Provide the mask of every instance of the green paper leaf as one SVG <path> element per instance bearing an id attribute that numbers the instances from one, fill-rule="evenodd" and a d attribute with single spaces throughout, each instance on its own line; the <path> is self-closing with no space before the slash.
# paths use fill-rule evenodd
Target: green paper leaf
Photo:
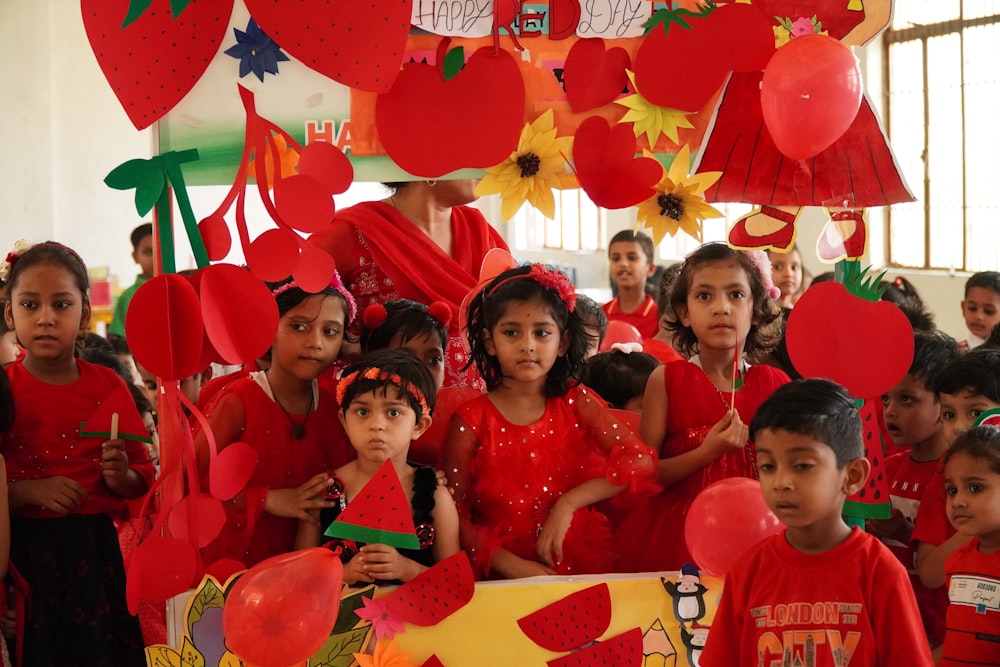
<path id="1" fill-rule="evenodd" d="M 223 592 L 213 579 L 205 579 L 202 586 L 198 589 L 196 594 L 190 605 L 186 620 L 186 625 L 187 633 L 191 636 L 193 626 L 201 619 L 205 611 L 210 608 L 223 608 L 224 604 L 224 599 Z"/>
<path id="2" fill-rule="evenodd" d="M 171 0 L 171 10 L 173 18 L 175 19 L 179 18 L 180 15 L 187 7 L 190 4 L 191 0 Z"/>
<path id="3" fill-rule="evenodd" d="M 128 10 L 121 27 L 123 29 L 140 17 L 148 9 L 152 3 L 152 0 L 130 0 Z"/>
<path id="4" fill-rule="evenodd" d="M 462 69 L 464 65 L 464 48 L 460 46 L 449 51 L 445 57 L 443 65 L 443 75 L 445 80 L 449 80 L 458 74 Z"/>
<path id="5" fill-rule="evenodd" d="M 151 163 L 150 168 L 138 174 L 139 180 L 136 185 L 135 203 L 138 214 L 144 216 L 155 206 L 164 192 L 165 180 L 163 172 L 159 166 Z"/>
<path id="6" fill-rule="evenodd" d="M 136 187 L 140 180 L 140 174 L 149 167 L 150 161 L 145 159 L 132 159 L 121 164 L 112 170 L 104 179 L 105 184 L 114 189 L 121 190 L 128 190 Z"/>
<path id="7" fill-rule="evenodd" d="M 337 634 L 346 632 L 362 625 L 370 624 L 370 622 L 360 618 L 354 613 L 356 609 L 364 608 L 364 598 L 373 599 L 376 588 L 375 584 L 370 585 L 357 591 L 352 591 L 342 598 L 336 622 L 333 629 L 332 634 Z"/>
<path id="8" fill-rule="evenodd" d="M 309 663 L 310 667 L 350 667 L 356 663 L 353 653 L 363 653 L 368 645 L 374 627 L 370 625 L 365 627 L 342 633 L 332 635 L 315 655 L 311 657 Z"/>

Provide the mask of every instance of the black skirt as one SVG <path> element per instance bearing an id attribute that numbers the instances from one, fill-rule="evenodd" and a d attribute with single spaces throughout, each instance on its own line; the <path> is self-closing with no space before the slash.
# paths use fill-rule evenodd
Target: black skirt
<path id="1" fill-rule="evenodd" d="M 106 513 L 47 519 L 11 518 L 11 560 L 29 583 L 31 592 L 27 620 L 23 622 L 24 642 L 23 666 L 28 667 L 82 666 L 91 667 L 141 667 L 146 664 L 139 621 L 127 610 L 125 572 L 117 535 L 111 518 Z"/>

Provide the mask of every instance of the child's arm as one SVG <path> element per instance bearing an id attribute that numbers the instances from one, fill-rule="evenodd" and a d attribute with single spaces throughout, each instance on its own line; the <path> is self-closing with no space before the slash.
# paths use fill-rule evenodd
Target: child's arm
<path id="1" fill-rule="evenodd" d="M 307 510 L 308 519 L 300 519 L 298 525 L 294 544 L 294 548 L 297 550 L 320 546 L 322 542 L 321 526 L 319 522 L 320 510 Z"/>
<path id="2" fill-rule="evenodd" d="M 921 582 L 928 588 L 939 588 L 946 583 L 945 570 L 945 562 L 959 547 L 969 541 L 969 537 L 956 532 L 942 543 L 937 545 L 921 541 L 917 542 L 917 572 Z"/>
<path id="3" fill-rule="evenodd" d="M 35 506 L 52 511 L 59 514 L 68 514 L 76 510 L 83 502 L 89 498 L 89 492 L 79 483 L 62 475 L 40 479 L 15 481 L 8 484 L 8 494 L 9 510 L 15 514 L 23 507 Z"/>
<path id="4" fill-rule="evenodd" d="M 6 477 L 6 467 L 4 458 L 0 454 L 0 578 L 6 576 L 8 567 L 10 546 L 10 516 L 8 508 L 8 493 Z M 0 588 L 0 595 L 5 592 Z"/>
<path id="5" fill-rule="evenodd" d="M 461 549 L 459 535 L 459 521 L 458 512 L 450 492 L 446 486 L 436 486 L 434 497 L 435 505 L 431 513 L 433 520 L 435 535 L 435 539 L 432 547 L 434 555 L 434 561 L 439 562 L 455 554 Z"/>
<path id="6" fill-rule="evenodd" d="M 662 459 L 658 462 L 658 482 L 664 486 L 669 486 L 680 481 L 709 464 L 724 454 L 742 449 L 748 440 L 748 429 L 742 422 L 737 411 L 730 410 L 711 429 L 699 447 L 673 457 Z"/>
<path id="7" fill-rule="evenodd" d="M 563 560 L 563 542 L 572 522 L 574 514 L 577 510 L 614 496 L 625 490 L 626 486 L 613 484 L 604 478 L 596 478 L 587 481 L 571 489 L 562 495 L 552 507 L 537 539 L 536 550 L 542 562 L 550 567 L 555 567 Z"/>
<path id="8" fill-rule="evenodd" d="M 124 498 L 136 498 L 145 494 L 148 489 L 147 481 L 136 469 L 130 466 L 130 460 L 125 448 L 125 440 L 120 439 L 108 440 L 102 444 L 102 455 L 101 466 L 102 476 L 106 485 L 118 495 Z M 147 455 L 145 463 L 149 463 Z"/>
<path id="9" fill-rule="evenodd" d="M 323 490 L 330 484 L 330 476 L 326 473 L 319 473 L 298 487 L 279 489 L 268 489 L 266 493 L 264 511 L 272 515 L 299 519 L 304 522 L 312 520 L 309 510 L 319 510 L 331 504 L 322 496 Z"/>

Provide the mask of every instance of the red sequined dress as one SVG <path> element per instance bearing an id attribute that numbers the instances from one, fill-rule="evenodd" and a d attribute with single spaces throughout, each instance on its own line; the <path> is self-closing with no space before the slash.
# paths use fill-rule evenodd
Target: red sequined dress
<path id="1" fill-rule="evenodd" d="M 714 482 L 732 477 L 756 478 L 756 468 L 752 445 L 748 442 L 745 449 L 723 455 L 708 465 L 651 497 L 641 500 L 624 519 L 615 536 L 615 544 L 620 551 L 616 563 L 617 570 L 624 572 L 678 571 L 682 565 L 693 560 L 685 545 L 684 528 L 689 506 L 700 491 Z M 730 397 L 720 392 L 697 363 L 685 360 L 665 364 L 664 381 L 668 398 L 668 410 L 666 436 L 659 453 L 660 459 L 667 459 L 698 448 L 710 430 L 728 411 Z M 776 388 L 790 381 L 785 373 L 771 366 L 753 365 L 744 373 L 744 386 L 735 393 L 735 406 L 744 424 L 749 424 L 757 408 Z"/>
<path id="2" fill-rule="evenodd" d="M 489 576 L 491 558 L 501 547 L 524 559 L 537 561 L 536 540 L 553 504 L 563 493 L 588 480 L 603 477 L 620 484 L 638 483 L 652 468 L 652 450 L 610 414 L 602 398 L 580 384 L 561 397 L 548 397 L 544 415 L 533 424 L 521 425 L 510 423 L 486 395 L 473 399 L 456 411 L 444 453 L 444 464 L 462 520 L 462 545 L 470 554 L 479 576 Z M 592 508 L 578 509 L 564 543 L 564 559 L 556 569 L 559 574 L 601 573 L 612 571 L 610 526 L 605 516 Z"/>

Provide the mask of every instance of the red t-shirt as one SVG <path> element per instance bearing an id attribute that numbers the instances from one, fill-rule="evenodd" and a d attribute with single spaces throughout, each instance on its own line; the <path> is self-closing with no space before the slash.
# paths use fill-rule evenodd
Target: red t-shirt
<path id="1" fill-rule="evenodd" d="M 946 511 L 947 499 L 944 486 L 944 469 L 943 458 L 936 463 L 932 477 L 928 480 L 917 514 L 911 542 L 916 550 L 916 542 L 924 542 L 936 546 L 942 544 L 956 532 L 948 520 Z"/>
<path id="2" fill-rule="evenodd" d="M 659 332 L 659 314 L 655 300 L 648 293 L 644 302 L 635 310 L 628 312 L 624 312 L 620 309 L 618 297 L 601 306 L 609 320 L 623 321 L 636 327 L 644 339 L 652 338 Z"/>
<path id="3" fill-rule="evenodd" d="M 947 630 L 940 667 L 967 667 L 975 665 L 1000 665 L 1000 551 L 989 554 L 982 553 L 979 549 L 979 540 L 975 538 L 960 548 L 947 559 L 945 567 L 948 584 L 949 604 L 947 612 Z"/>
<path id="4" fill-rule="evenodd" d="M 699 662 L 702 667 L 727 667 L 759 665 L 808 665 L 812 667 L 892 667 L 930 667 L 933 663 L 906 571 L 886 547 L 871 535 L 855 528 L 847 541 L 821 554 L 805 554 L 789 546 L 784 533 L 766 539 L 746 552 L 727 575 L 721 600 Z"/>

